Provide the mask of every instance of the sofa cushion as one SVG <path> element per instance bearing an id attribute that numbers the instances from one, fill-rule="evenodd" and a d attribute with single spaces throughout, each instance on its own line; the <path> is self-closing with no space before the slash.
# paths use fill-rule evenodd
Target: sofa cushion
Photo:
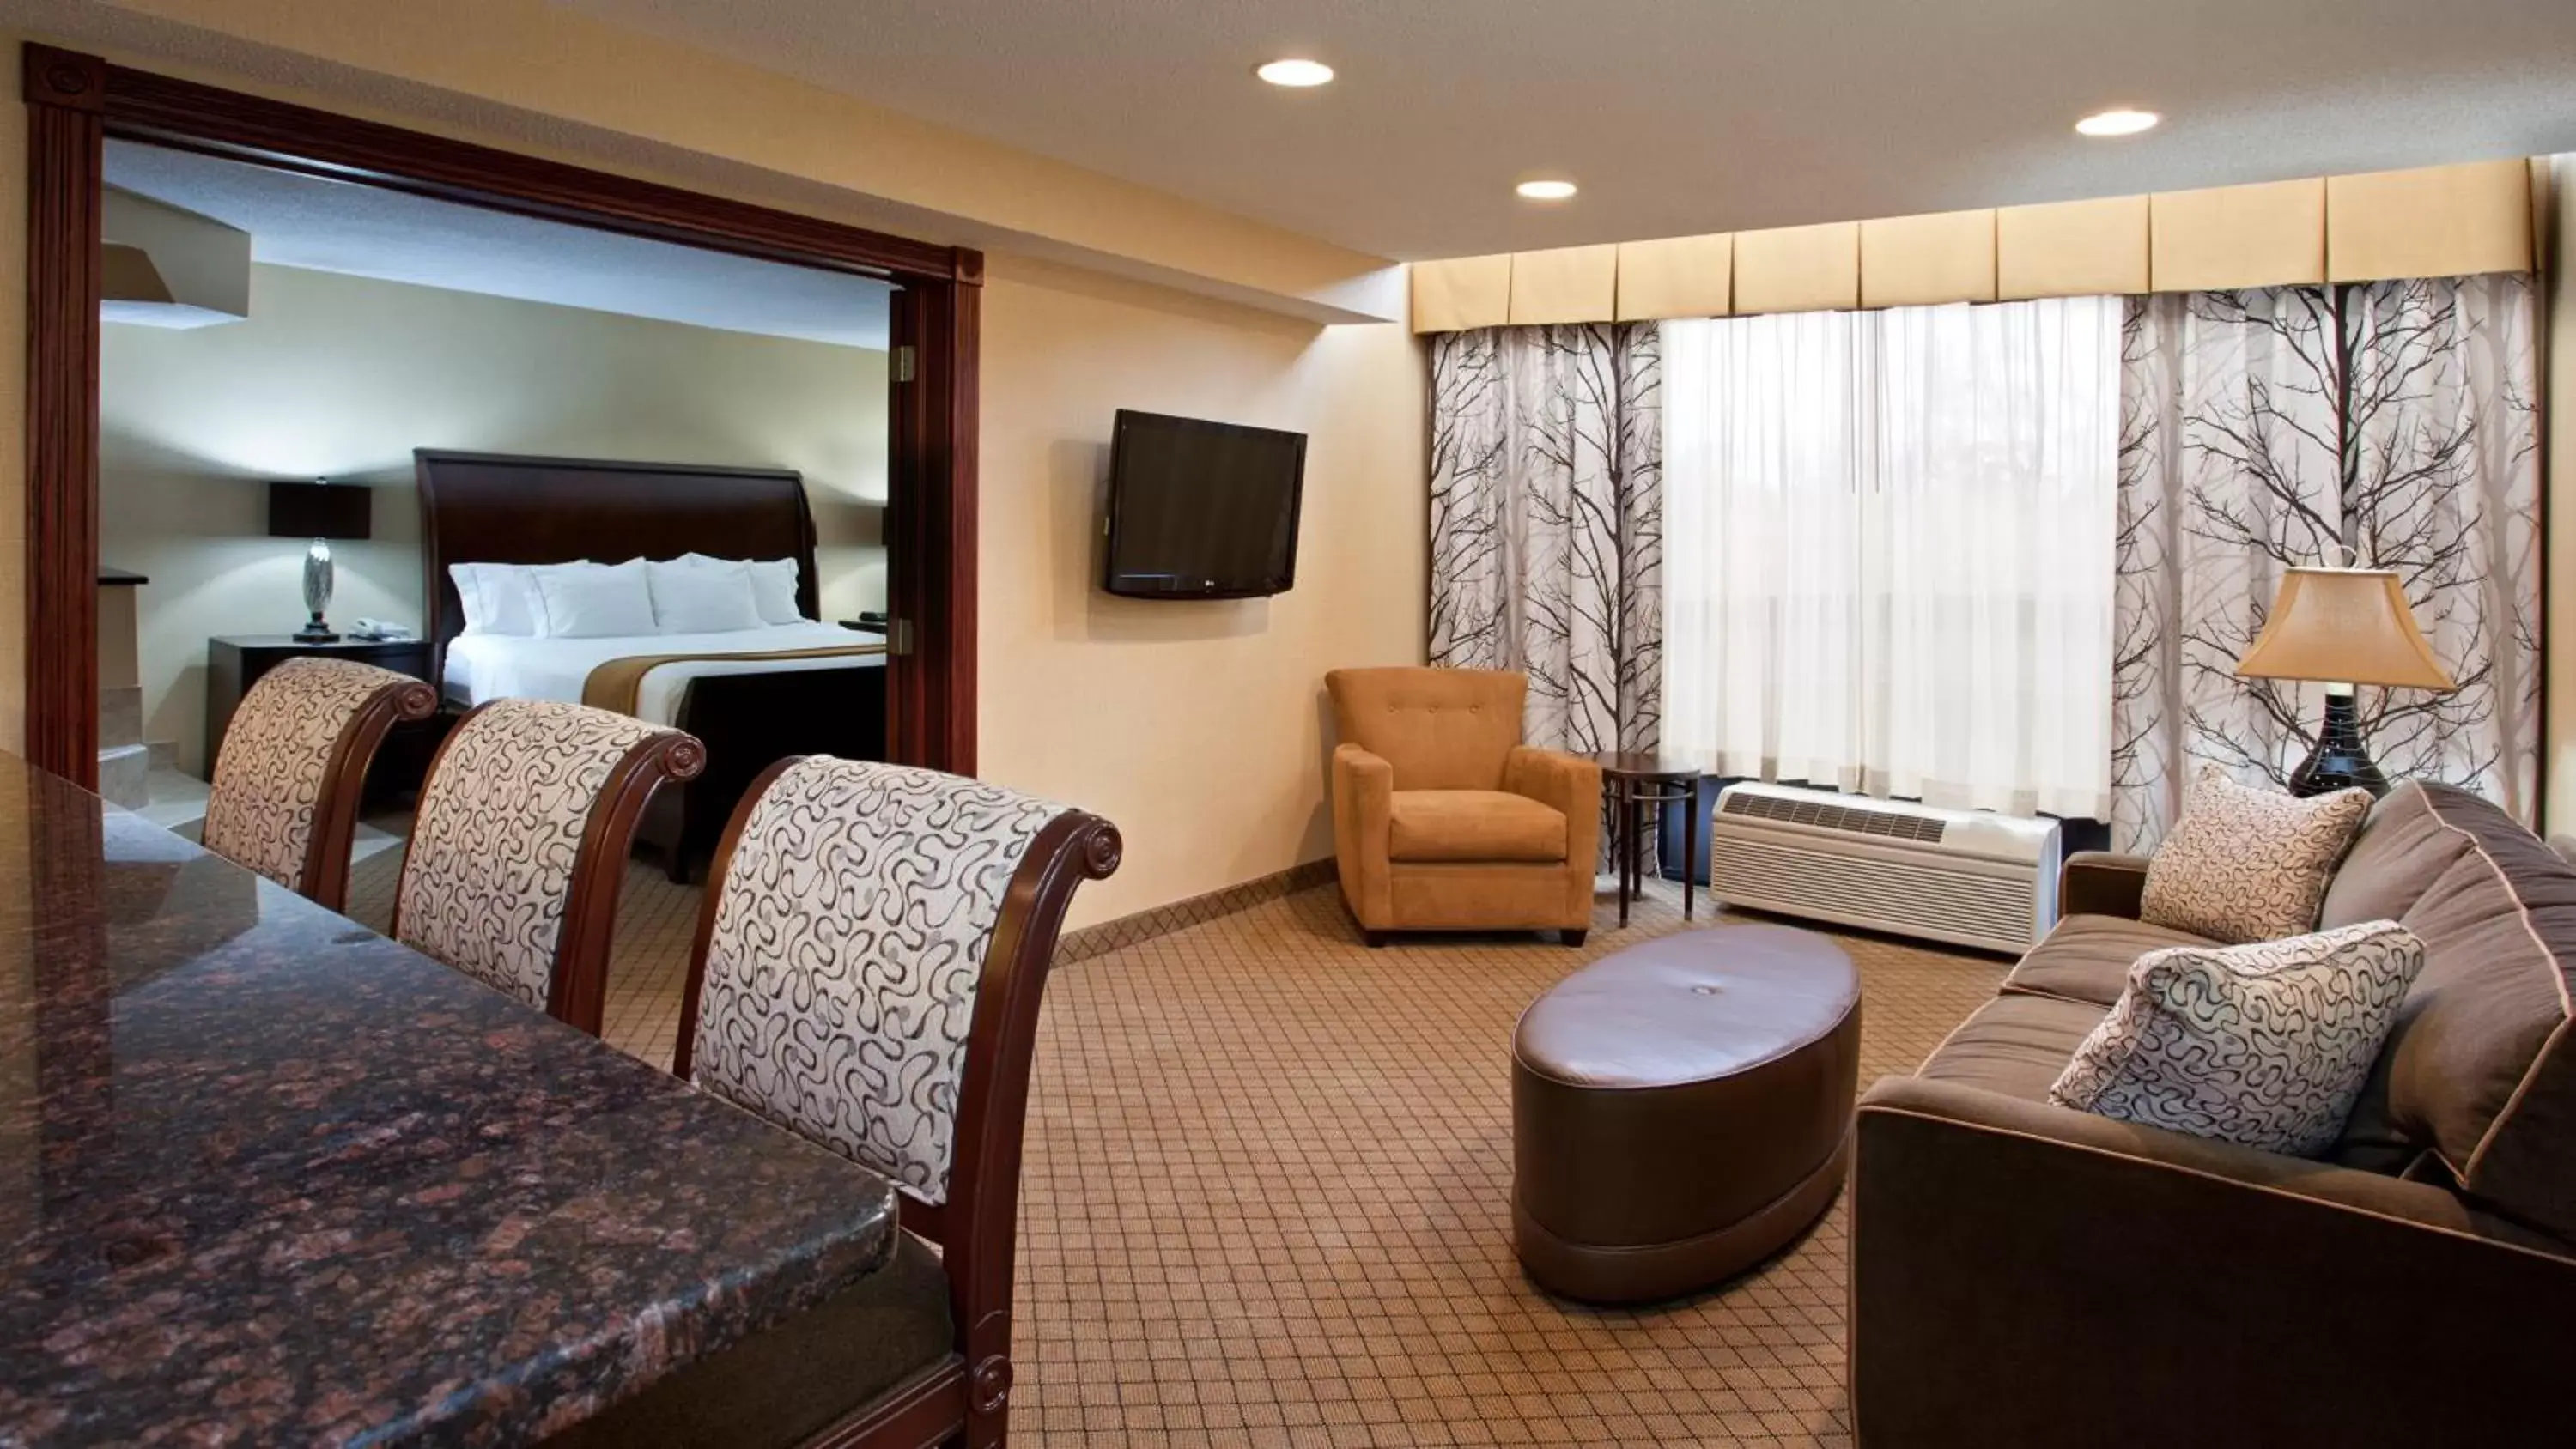
<path id="1" fill-rule="evenodd" d="M 2047 936 L 2027 953 L 2006 979 L 2004 990 L 2085 1002 L 2107 1008 L 2118 1001 L 2126 986 L 2130 968 L 2147 952 L 2182 946 L 2208 946 L 2216 943 L 2192 933 L 2112 915 L 2075 915 L 2062 918 Z"/>
<path id="2" fill-rule="evenodd" d="M 2570 1030 L 2571 966 L 2576 966 L 2576 870 L 2495 806 L 2463 790 L 2423 784 L 2393 793 L 2384 804 L 2389 823 L 2418 827 L 2418 812 L 2459 848 L 2399 920 L 2426 944 L 2426 964 L 2404 1004 L 2333 1156 L 2350 1165 L 2396 1170 L 2430 1150 L 2465 1193 L 2498 1213 L 2576 1240 L 2576 1030 Z"/>
<path id="3" fill-rule="evenodd" d="M 2183 813 L 2150 857 L 2139 913 L 2144 920 L 2231 944 L 2275 939 L 2314 931 L 2327 883 L 2373 802 L 2368 792 L 2350 788 L 2307 799 L 2236 784 L 2219 766 L 2207 765 L 2186 792 Z"/>
<path id="4" fill-rule="evenodd" d="M 1390 806 L 1390 860 L 1402 862 L 1474 861 L 1562 862 L 1566 857 L 1567 823 L 1561 812 L 1527 797 L 1496 791 L 1466 790 L 1394 791 Z"/>
<path id="5" fill-rule="evenodd" d="M 2132 967 L 2127 990 L 2080 1047 L 2048 1095 L 2055 1105 L 2265 1150 L 2313 1157 L 2334 1145 L 2408 988 L 2423 965 L 2423 943 L 2395 922 L 2377 921 L 2281 940 L 2222 947 L 2180 947 L 2149 953 Z"/>
<path id="6" fill-rule="evenodd" d="M 2433 809 L 2420 782 L 2404 781 L 2374 805 L 2329 885 L 2319 917 L 2320 930 L 2376 919 L 2402 919 L 2439 877 L 2470 848 L 2470 837 L 2447 826 Z"/>
<path id="7" fill-rule="evenodd" d="M 2080 1045 L 2106 1014 L 2104 1007 L 2046 996 L 2005 994 L 1986 1003 L 1951 1032 L 1916 1071 L 1920 1078 L 1968 1086 L 2031 1102 L 2042 1102 Z"/>

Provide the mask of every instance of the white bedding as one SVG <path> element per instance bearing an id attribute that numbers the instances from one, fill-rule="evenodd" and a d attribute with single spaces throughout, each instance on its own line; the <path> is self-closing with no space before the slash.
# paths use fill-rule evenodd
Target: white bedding
<path id="1" fill-rule="evenodd" d="M 748 654 L 883 643 L 885 637 L 817 621 L 719 633 L 560 638 L 465 634 L 448 643 L 443 673 L 447 695 L 473 705 L 504 696 L 580 702 L 588 674 L 601 663 L 626 656 L 707 653 Z M 856 667 L 883 667 L 883 654 L 829 659 L 735 659 L 682 661 L 655 667 L 645 675 L 637 691 L 637 716 L 651 723 L 672 725 L 689 680 L 715 675 Z"/>

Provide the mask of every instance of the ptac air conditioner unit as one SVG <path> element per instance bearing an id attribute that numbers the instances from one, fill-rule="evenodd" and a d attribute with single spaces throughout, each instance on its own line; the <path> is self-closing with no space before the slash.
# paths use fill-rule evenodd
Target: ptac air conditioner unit
<path id="1" fill-rule="evenodd" d="M 2016 954 L 2031 946 L 2055 922 L 2062 835 L 2058 822 L 1925 806 L 1756 782 L 1725 787 L 1716 804 L 1711 837 L 1711 894 L 1725 903 Z"/>

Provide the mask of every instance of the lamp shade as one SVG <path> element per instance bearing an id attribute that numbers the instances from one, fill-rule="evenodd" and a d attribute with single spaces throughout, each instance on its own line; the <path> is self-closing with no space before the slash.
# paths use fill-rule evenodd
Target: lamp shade
<path id="1" fill-rule="evenodd" d="M 2239 677 L 2274 678 L 2447 691 L 2458 686 L 2435 656 L 2404 595 L 2397 572 L 2391 570 L 2295 567 L 2288 569 L 2264 630 L 2236 666 Z"/>
<path id="2" fill-rule="evenodd" d="M 277 482 L 269 485 L 268 532 L 270 537 L 314 539 L 363 540 L 370 538 L 372 493 L 364 486 Z"/>

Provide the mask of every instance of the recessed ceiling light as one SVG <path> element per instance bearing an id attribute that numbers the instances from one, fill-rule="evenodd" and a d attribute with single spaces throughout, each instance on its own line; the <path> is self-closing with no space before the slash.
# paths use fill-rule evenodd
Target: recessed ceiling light
<path id="1" fill-rule="evenodd" d="M 2138 134 L 2154 128 L 2162 120 L 2158 114 L 2150 111 L 2121 108 L 2105 111 L 2084 117 L 2076 123 L 2075 130 L 2086 137 L 2118 137 Z"/>
<path id="2" fill-rule="evenodd" d="M 1558 201 L 1568 199 L 1577 194 L 1578 187 L 1571 180 L 1557 179 L 1538 179 L 1519 183 L 1516 188 L 1517 194 L 1526 199 L 1545 201 Z"/>
<path id="3" fill-rule="evenodd" d="M 1255 73 L 1261 80 L 1277 86 L 1296 88 L 1309 88 L 1323 85 L 1333 80 L 1336 72 L 1329 65 L 1309 59 L 1287 58 L 1266 63 L 1258 67 Z"/>

